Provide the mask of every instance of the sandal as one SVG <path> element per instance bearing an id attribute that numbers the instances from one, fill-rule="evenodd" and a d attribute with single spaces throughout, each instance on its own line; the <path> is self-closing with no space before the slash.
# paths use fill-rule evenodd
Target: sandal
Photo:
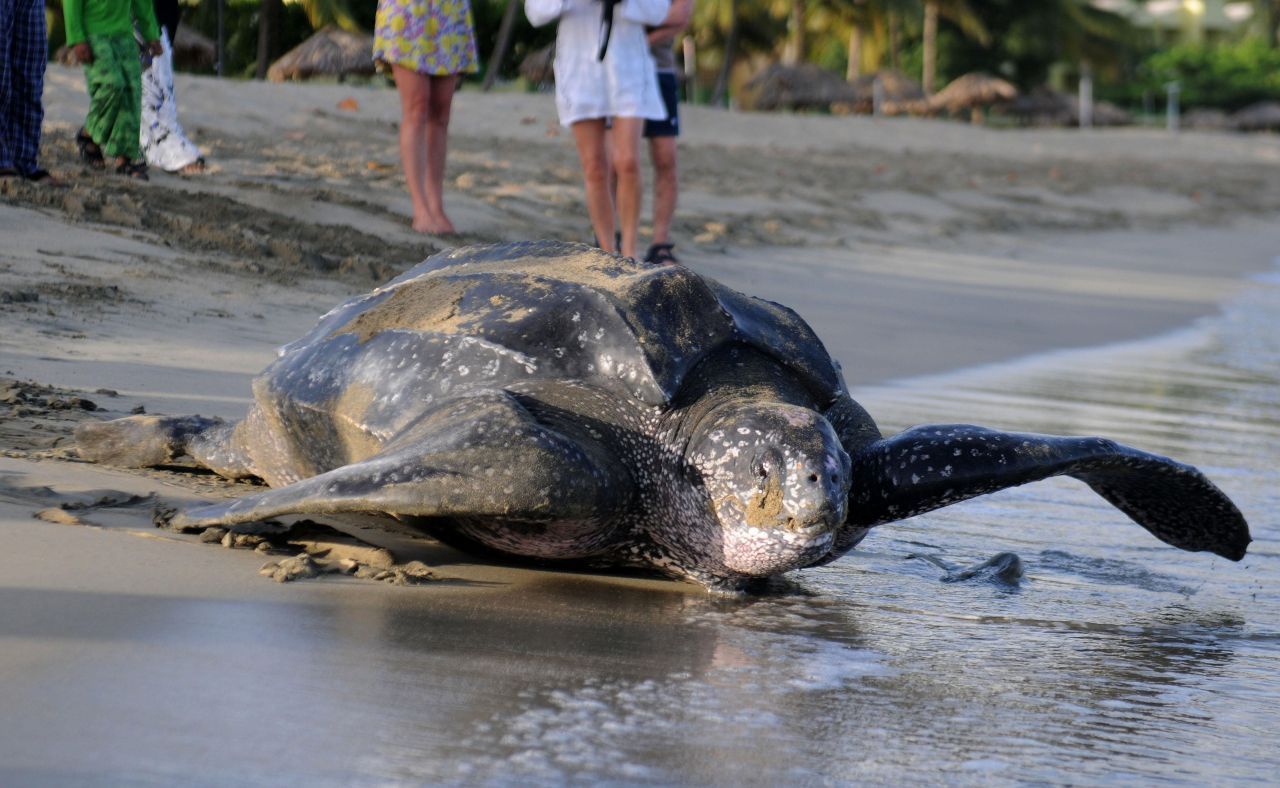
<path id="1" fill-rule="evenodd" d="M 101 149 L 83 127 L 77 133 L 75 139 L 80 159 L 94 169 L 105 169 L 105 160 Z"/>
<path id="2" fill-rule="evenodd" d="M 53 187 L 60 187 L 65 185 L 62 181 L 47 170 L 42 168 L 39 168 L 24 176 L 25 180 L 29 182 L 37 185 Z"/>
<path id="3" fill-rule="evenodd" d="M 678 258 L 673 254 L 674 244 L 668 243 L 658 243 L 650 246 L 644 258 L 645 262 L 657 265 L 667 265 L 679 263 Z"/>
<path id="4" fill-rule="evenodd" d="M 144 181 L 149 181 L 148 168 L 144 161 L 126 161 L 121 163 L 116 167 L 115 172 L 126 176 Z"/>
<path id="5" fill-rule="evenodd" d="M 183 176 L 203 174 L 207 169 L 206 160 L 202 157 L 198 157 L 196 160 L 176 170 L 176 174 Z"/>

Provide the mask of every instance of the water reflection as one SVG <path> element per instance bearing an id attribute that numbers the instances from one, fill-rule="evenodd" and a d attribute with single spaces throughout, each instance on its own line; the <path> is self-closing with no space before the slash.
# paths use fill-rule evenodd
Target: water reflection
<path id="1" fill-rule="evenodd" d="M 1163 546 L 1080 484 L 1063 479 L 1012 490 L 878 529 L 852 555 L 746 600 L 720 600 L 681 583 L 516 570 L 500 582 L 400 589 L 335 581 L 282 591 L 278 604 L 164 595 L 53 593 L 0 605 L 0 638 L 29 656 L 23 682 L 0 682 L 0 705 L 30 710 L 0 733 L 0 782 L 191 782 L 222 784 L 280 774 L 281 781 L 314 783 L 555 784 L 574 782 L 737 784 L 1114 782 L 1212 784 L 1273 781 L 1280 766 L 1280 561 L 1274 515 L 1280 506 L 1280 286 L 1260 285 L 1219 319 L 1164 342 L 1076 355 L 857 394 L 889 428 L 924 421 L 968 421 L 1012 429 L 1106 435 L 1199 464 L 1235 499 L 1251 521 L 1256 543 L 1240 565 Z M 991 582 L 942 583 L 938 566 L 908 556 L 923 553 L 956 567 L 978 563 L 1004 550 L 1020 554 L 1026 575 L 1016 590 Z M 7 611 L 41 610 L 44 617 L 18 619 Z"/>

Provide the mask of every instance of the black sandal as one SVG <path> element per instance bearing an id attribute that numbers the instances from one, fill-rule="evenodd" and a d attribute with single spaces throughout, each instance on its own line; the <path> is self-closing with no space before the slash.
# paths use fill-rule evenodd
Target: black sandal
<path id="1" fill-rule="evenodd" d="M 127 161 L 120 164 L 116 167 L 115 172 L 126 176 L 144 181 L 149 181 L 148 168 L 144 161 Z"/>
<path id="2" fill-rule="evenodd" d="M 25 180 L 36 185 L 51 187 L 60 187 L 65 185 L 62 181 L 47 170 L 42 168 L 39 168 L 24 176 Z"/>
<path id="3" fill-rule="evenodd" d="M 77 133 L 75 139 L 80 159 L 94 169 L 105 169 L 105 160 L 101 149 L 83 127 Z"/>
<path id="4" fill-rule="evenodd" d="M 657 265 L 666 265 L 679 263 L 678 259 L 673 253 L 674 244 L 668 243 L 659 243 L 650 246 L 644 258 L 645 262 Z"/>

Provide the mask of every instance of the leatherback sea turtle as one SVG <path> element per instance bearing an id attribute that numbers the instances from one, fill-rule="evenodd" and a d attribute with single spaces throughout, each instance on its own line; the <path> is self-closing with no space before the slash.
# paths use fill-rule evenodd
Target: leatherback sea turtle
<path id="1" fill-rule="evenodd" d="M 454 546 L 528 559 L 649 568 L 721 588 L 833 560 L 857 545 L 871 527 L 996 490 L 1062 474 L 1080 479 L 1158 538 L 1174 546 L 1240 560 L 1250 541 L 1247 524 L 1232 502 L 1195 468 L 1102 439 L 1005 433 L 968 425 L 929 425 L 886 438 L 847 391 L 840 368 L 805 321 L 785 306 L 746 296 L 678 265 L 652 266 L 579 245 L 540 242 L 463 248 L 435 255 L 387 285 L 332 309 L 305 338 L 288 345 L 253 383 L 254 403 L 243 420 L 234 424 L 196 417 L 136 417 L 84 425 L 76 434 L 84 457 L 133 466 L 161 464 L 183 453 L 226 477 L 259 477 L 274 489 L 177 514 L 175 526 L 229 526 L 290 514 L 383 513 Z"/>

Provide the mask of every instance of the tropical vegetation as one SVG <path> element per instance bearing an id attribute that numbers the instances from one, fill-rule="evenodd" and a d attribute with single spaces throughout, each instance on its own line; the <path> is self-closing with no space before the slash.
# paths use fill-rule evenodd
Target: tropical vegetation
<path id="1" fill-rule="evenodd" d="M 697 0 L 689 35 L 697 51 L 696 82 L 701 99 L 726 104 L 736 88 L 769 63 L 814 64 L 852 79 L 888 67 L 918 79 L 929 93 L 962 74 L 978 71 L 999 75 L 1025 90 L 1045 85 L 1071 91 L 1082 74 L 1089 74 L 1099 95 L 1134 107 L 1161 95 L 1171 81 L 1180 83 L 1184 103 L 1232 109 L 1257 100 L 1280 98 L 1280 53 L 1276 38 L 1280 0 L 1255 0 L 1246 8 L 1248 20 L 1232 31 L 1170 39 L 1168 32 L 1144 26 L 1142 12 L 1153 5 L 1140 0 L 763 0 Z M 221 0 L 225 48 L 223 74 L 261 78 L 271 61 L 328 23 L 354 30 L 371 31 L 377 0 Z M 531 28 L 521 12 L 513 14 L 502 59 L 494 58 L 504 13 L 515 0 L 472 0 L 478 43 L 486 64 L 497 71 L 476 79 L 516 80 L 522 58 L 550 44 L 555 30 Z M 217 35 L 220 0 L 187 0 L 186 22 L 211 38 Z M 1215 0 L 1168 0 L 1191 21 Z M 51 51 L 61 43 L 60 0 L 46 0 L 51 16 Z M 1217 9 L 1242 4 L 1216 0 Z"/>

